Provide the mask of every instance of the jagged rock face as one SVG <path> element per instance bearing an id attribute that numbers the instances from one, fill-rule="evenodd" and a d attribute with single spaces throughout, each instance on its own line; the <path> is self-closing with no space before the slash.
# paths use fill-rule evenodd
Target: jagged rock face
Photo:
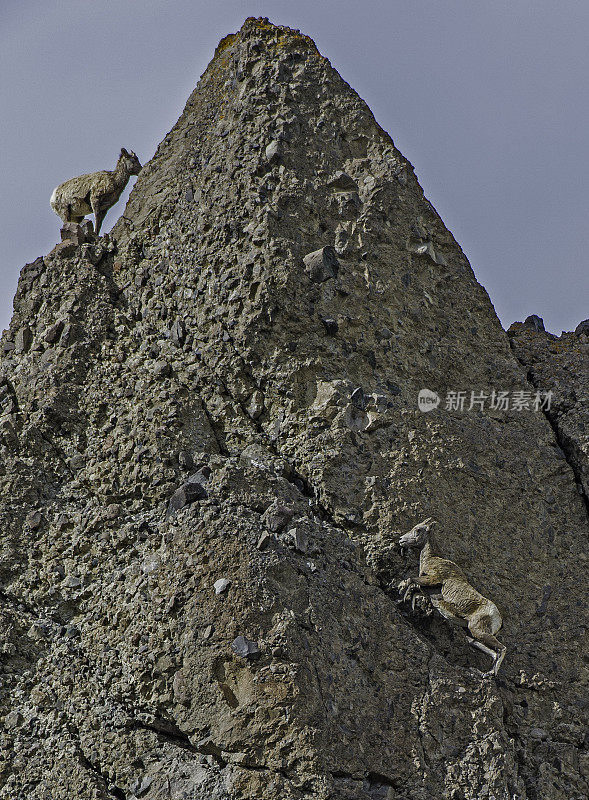
<path id="1" fill-rule="evenodd" d="M 586 511 L 571 468 L 544 413 L 469 407 L 470 393 L 532 389 L 463 253 L 424 196 L 411 168 L 364 104 L 304 35 L 250 19 L 239 33 L 223 40 L 179 121 L 141 173 L 124 215 L 108 241 L 66 242 L 22 271 L 10 331 L 4 336 L 0 391 L 2 450 L 2 798 L 145 798 L 283 798 L 567 800 L 586 797 L 586 661 L 583 657 Z M 445 551 L 502 610 L 507 656 L 497 680 L 480 676 L 491 660 L 468 647 L 464 633 L 439 617 L 422 617 L 399 605 L 395 584 L 418 571 L 417 556 L 400 554 L 397 533 L 432 515 Z M 417 392 L 467 391 L 465 410 L 418 411 Z"/>
<path id="2" fill-rule="evenodd" d="M 533 387 L 545 394 L 552 391 L 550 406 L 545 412 L 554 430 L 563 454 L 573 469 L 580 493 L 589 499 L 589 428 L 587 424 L 589 397 L 589 325 L 586 321 L 577 327 L 575 332 L 563 332 L 559 338 L 543 330 L 539 331 L 531 329 L 523 323 L 513 323 L 508 332 L 514 353 L 527 372 L 528 378 Z"/>

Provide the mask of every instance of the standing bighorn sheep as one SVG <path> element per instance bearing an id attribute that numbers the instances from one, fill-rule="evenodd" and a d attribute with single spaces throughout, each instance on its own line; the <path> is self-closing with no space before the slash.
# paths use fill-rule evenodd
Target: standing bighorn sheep
<path id="1" fill-rule="evenodd" d="M 400 548 L 421 548 L 419 576 L 402 582 L 398 587 L 405 601 L 419 587 L 431 588 L 431 592 L 427 592 L 433 606 L 445 617 L 467 627 L 471 635 L 468 639 L 469 643 L 494 658 L 492 669 L 484 675 L 496 675 L 505 655 L 506 647 L 493 635 L 501 628 L 502 622 L 501 614 L 494 603 L 482 595 L 469 584 L 463 571 L 457 564 L 440 556 L 438 547 L 431 532 L 435 520 L 428 518 L 413 528 L 399 539 Z"/>
<path id="2" fill-rule="evenodd" d="M 87 214 L 93 213 L 95 218 L 95 234 L 99 235 L 101 225 L 107 212 L 118 200 L 126 186 L 131 175 L 138 175 L 142 167 L 135 153 L 122 148 L 115 169 L 111 171 L 103 170 L 73 178 L 59 185 L 54 191 L 50 200 L 51 207 L 63 221 L 80 223 Z"/>

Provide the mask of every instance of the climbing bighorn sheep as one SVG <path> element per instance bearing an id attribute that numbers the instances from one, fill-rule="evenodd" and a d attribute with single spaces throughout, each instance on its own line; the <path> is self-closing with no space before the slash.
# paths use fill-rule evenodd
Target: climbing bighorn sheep
<path id="1" fill-rule="evenodd" d="M 126 186 L 131 175 L 138 175 L 142 167 L 135 153 L 122 148 L 115 169 L 111 171 L 103 170 L 73 178 L 59 185 L 54 191 L 50 200 L 51 207 L 64 222 L 80 223 L 87 214 L 93 213 L 95 218 L 95 234 L 99 235 L 101 225 L 107 212 L 118 200 Z"/>
<path id="2" fill-rule="evenodd" d="M 435 521 L 431 518 L 427 518 L 401 537 L 398 542 L 401 548 L 421 548 L 419 576 L 402 582 L 398 588 L 405 601 L 416 591 L 423 587 L 433 606 L 445 617 L 467 627 L 471 635 L 468 639 L 470 644 L 494 658 L 492 669 L 484 675 L 496 675 L 505 655 L 506 647 L 496 639 L 494 634 L 501 628 L 502 622 L 501 614 L 494 603 L 479 593 L 469 584 L 463 571 L 457 564 L 440 556 L 440 552 L 431 531 Z"/>

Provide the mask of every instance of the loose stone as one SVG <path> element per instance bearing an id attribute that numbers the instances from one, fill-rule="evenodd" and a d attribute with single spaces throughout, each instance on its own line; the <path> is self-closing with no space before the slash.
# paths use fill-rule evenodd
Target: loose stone
<path id="1" fill-rule="evenodd" d="M 258 645 L 254 642 L 240 635 L 232 642 L 231 648 L 236 655 L 243 658 L 252 658 L 258 655 L 260 652 Z"/>
<path id="2" fill-rule="evenodd" d="M 340 267 L 334 248 L 330 246 L 326 246 L 307 255 L 303 259 L 306 271 L 312 282 L 320 283 L 336 277 Z"/>

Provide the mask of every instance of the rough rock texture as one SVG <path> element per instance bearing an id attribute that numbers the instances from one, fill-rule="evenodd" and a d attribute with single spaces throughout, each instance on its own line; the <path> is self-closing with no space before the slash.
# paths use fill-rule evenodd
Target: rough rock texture
<path id="1" fill-rule="evenodd" d="M 559 337 L 529 325 L 526 319 L 525 323 L 513 323 L 508 332 L 514 353 L 527 372 L 528 379 L 534 388 L 544 394 L 552 392 L 551 402 L 546 414 L 554 430 L 558 442 L 576 477 L 579 491 L 584 497 L 589 507 L 589 321 L 581 322 L 574 332 L 565 332 Z"/>
<path id="2" fill-rule="evenodd" d="M 66 240 L 22 271 L 0 371 L 1 495 L 1 798 L 16 800 L 298 798 L 388 800 L 579 800 L 587 796 L 587 649 L 584 645 L 587 511 L 577 488 L 576 465 L 542 412 L 480 409 L 418 411 L 417 391 L 531 391 L 527 377 L 462 251 L 423 194 L 412 169 L 363 103 L 304 35 L 250 19 L 238 34 L 223 39 L 182 116 L 139 177 L 124 215 L 109 238 Z M 434 516 L 447 553 L 502 610 L 507 655 L 497 680 L 480 676 L 490 658 L 468 647 L 464 633 L 439 617 L 413 614 L 397 602 L 396 583 L 417 572 L 417 557 L 401 555 L 396 536 L 425 516 Z M 567 434 L 576 441 L 581 422 L 575 415 Z"/>

